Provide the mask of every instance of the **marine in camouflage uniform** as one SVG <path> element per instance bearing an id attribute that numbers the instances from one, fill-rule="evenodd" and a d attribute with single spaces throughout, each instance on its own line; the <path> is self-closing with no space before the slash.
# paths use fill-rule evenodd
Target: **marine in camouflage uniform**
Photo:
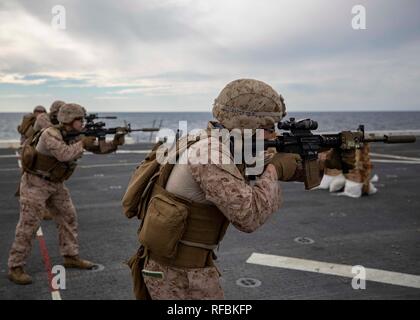
<path id="1" fill-rule="evenodd" d="M 31 251 L 33 239 L 40 225 L 43 213 L 47 210 L 51 211 L 58 228 L 60 253 L 64 258 L 64 266 L 86 269 L 93 268 L 93 263 L 79 258 L 79 247 L 77 235 L 77 215 L 69 191 L 63 182 L 52 181 L 48 177 L 48 173 L 36 174 L 31 171 L 26 171 L 21 178 L 20 197 L 20 217 L 16 228 L 15 239 L 11 248 L 8 261 L 9 273 L 9 279 L 18 284 L 28 284 L 32 282 L 31 277 L 22 270 Z M 72 125 L 77 121 L 81 127 L 85 111 L 77 104 L 65 104 L 60 110 L 58 118 L 61 123 L 60 127 L 51 127 L 43 131 L 36 146 L 37 154 L 55 159 L 61 163 L 67 163 L 76 166 L 76 161 L 81 158 L 85 149 L 97 153 L 108 153 L 116 150 L 118 145 L 124 144 L 124 135 L 116 136 L 112 142 L 101 142 L 98 146 L 95 142 L 95 137 L 79 137 L 70 141 L 64 140 L 63 135 L 70 130 Z"/>
<path id="2" fill-rule="evenodd" d="M 255 182 L 251 183 L 237 165 L 219 163 L 223 157 L 232 158 L 229 147 L 229 140 L 222 142 L 221 147 L 210 138 L 195 143 L 180 156 L 180 163 L 175 165 L 171 172 L 165 188 L 169 192 L 196 202 L 215 205 L 233 226 L 243 232 L 250 233 L 261 227 L 282 205 L 282 193 L 278 181 L 301 181 L 303 171 L 300 157 L 295 154 L 276 153 L 268 155 L 269 163 Z M 285 105 L 282 97 L 268 85 L 260 81 L 249 79 L 241 79 L 229 83 L 222 91 L 214 103 L 213 116 L 227 129 L 265 129 L 265 139 L 273 135 L 274 124 L 282 119 L 285 114 Z M 216 267 L 211 265 L 201 268 L 181 268 L 159 262 L 149 257 L 144 265 L 144 281 L 151 299 L 222 299 L 224 295 L 219 280 L 220 274 Z M 212 151 L 207 164 L 202 164 L 197 158 L 207 157 L 208 150 Z M 162 278 L 147 275 L 151 272 L 162 273 Z"/>
<path id="3" fill-rule="evenodd" d="M 33 131 L 32 135 L 44 129 L 46 129 L 55 125 L 58 125 L 58 121 L 57 118 L 59 110 L 65 103 L 65 102 L 58 100 L 53 102 L 48 113 L 45 112 L 38 115 L 33 126 Z M 47 207 L 43 214 L 43 220 L 52 220 L 53 216 L 54 215 Z M 15 196 L 19 196 L 20 190 L 20 185 L 15 195 Z"/>

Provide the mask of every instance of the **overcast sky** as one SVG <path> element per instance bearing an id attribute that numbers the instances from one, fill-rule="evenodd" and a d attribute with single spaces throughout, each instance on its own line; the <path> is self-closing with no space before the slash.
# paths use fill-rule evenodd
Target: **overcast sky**
<path id="1" fill-rule="evenodd" d="M 385 0 L 315 0 L 215 0 L 105 1 L 101 0 L 19 1 L 0 0 L 0 111 L 28 111 L 38 104 L 48 106 L 56 99 L 79 103 L 94 111 L 210 111 L 214 99 L 226 83 L 238 78 L 255 78 L 269 83 L 285 97 L 288 111 L 317 111 L 420 110 L 420 0 L 395 1 Z M 366 9 L 366 30 L 353 30 L 352 25 L 352 6 L 362 4 Z M 60 4 L 66 9 L 66 30 L 56 30 L 51 26 L 53 6 Z"/>

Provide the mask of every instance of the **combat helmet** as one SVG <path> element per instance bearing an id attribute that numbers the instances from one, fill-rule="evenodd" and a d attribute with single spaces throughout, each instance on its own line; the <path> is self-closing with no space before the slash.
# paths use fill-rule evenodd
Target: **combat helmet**
<path id="1" fill-rule="evenodd" d="M 45 113 L 47 112 L 45 108 L 41 105 L 39 105 L 35 107 L 33 111 L 33 113 Z"/>
<path id="2" fill-rule="evenodd" d="M 50 108 L 50 114 L 49 112 L 50 119 L 53 124 L 58 124 L 57 116 L 60 109 L 64 104 L 65 106 L 65 102 L 60 100 L 57 100 L 53 102 Z"/>
<path id="3" fill-rule="evenodd" d="M 69 124 L 73 122 L 75 120 L 79 118 L 84 118 L 85 116 L 85 111 L 83 107 L 77 104 L 73 103 L 67 103 L 69 104 L 64 104 L 60 109 L 58 113 L 58 117 L 57 117 L 60 124 Z"/>
<path id="4" fill-rule="evenodd" d="M 238 128 L 245 129 L 272 128 L 276 122 L 279 122 L 286 114 L 284 101 L 283 97 L 276 92 L 273 88 L 264 82 L 252 79 L 239 79 L 233 81 L 226 85 L 215 100 L 213 107 L 213 115 L 225 128 L 230 129 Z"/>
<path id="5" fill-rule="evenodd" d="M 50 114 L 58 114 L 58 112 L 61 107 L 61 106 L 65 105 L 65 102 L 60 100 L 57 100 L 52 103 L 49 112 L 50 110 Z"/>

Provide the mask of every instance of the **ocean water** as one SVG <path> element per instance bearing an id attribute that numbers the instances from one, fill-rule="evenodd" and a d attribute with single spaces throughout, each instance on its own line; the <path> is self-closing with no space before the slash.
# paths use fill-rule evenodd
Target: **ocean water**
<path id="1" fill-rule="evenodd" d="M 319 131 L 331 131 L 356 130 L 359 124 L 364 124 L 366 131 L 373 130 L 420 130 L 420 112 L 299 112 L 297 113 L 289 113 L 287 118 L 294 117 L 298 119 L 305 118 L 310 118 L 319 122 Z M 168 112 L 164 113 L 150 112 L 145 113 L 99 113 L 103 116 L 118 116 L 117 120 L 100 120 L 106 122 L 107 127 L 124 126 L 124 121 L 131 123 L 132 129 L 147 127 L 158 126 L 176 131 L 179 127 L 179 121 L 187 121 L 188 131 L 194 129 L 205 128 L 208 121 L 214 118 L 211 113 L 191 112 Z M 22 118 L 23 113 L 0 113 L 0 140 L 19 140 L 19 135 L 16 129 Z M 149 141 L 151 138 L 151 133 L 146 133 L 140 132 L 131 134 L 135 141 Z"/>

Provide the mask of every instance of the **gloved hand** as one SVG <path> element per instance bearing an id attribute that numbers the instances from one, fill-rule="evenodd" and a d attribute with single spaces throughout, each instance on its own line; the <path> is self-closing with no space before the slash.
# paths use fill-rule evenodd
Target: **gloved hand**
<path id="1" fill-rule="evenodd" d="M 120 146 L 124 144 L 125 142 L 125 136 L 128 132 L 126 128 L 120 127 L 122 128 L 117 128 L 117 131 L 114 137 L 114 138 L 113 142 L 114 146 Z"/>
<path id="2" fill-rule="evenodd" d="M 276 169 L 277 172 L 278 180 L 285 181 L 291 181 L 295 177 L 298 170 L 302 168 L 302 161 L 301 157 L 297 154 L 289 153 L 276 153 L 273 157 L 270 162 Z"/>
<path id="3" fill-rule="evenodd" d="M 116 146 L 120 146 L 124 144 L 125 142 L 125 135 L 115 135 L 114 137 L 113 144 Z"/>
<path id="4" fill-rule="evenodd" d="M 348 171 L 355 168 L 355 164 L 356 160 L 355 151 L 354 149 L 348 150 L 343 150 L 339 148 L 336 148 L 331 150 L 327 156 L 325 163 L 327 168 L 332 169 L 336 169 L 346 171 Z"/>
<path id="5" fill-rule="evenodd" d="M 81 140 L 84 148 L 90 148 L 95 146 L 96 138 L 95 136 L 83 136 Z"/>

